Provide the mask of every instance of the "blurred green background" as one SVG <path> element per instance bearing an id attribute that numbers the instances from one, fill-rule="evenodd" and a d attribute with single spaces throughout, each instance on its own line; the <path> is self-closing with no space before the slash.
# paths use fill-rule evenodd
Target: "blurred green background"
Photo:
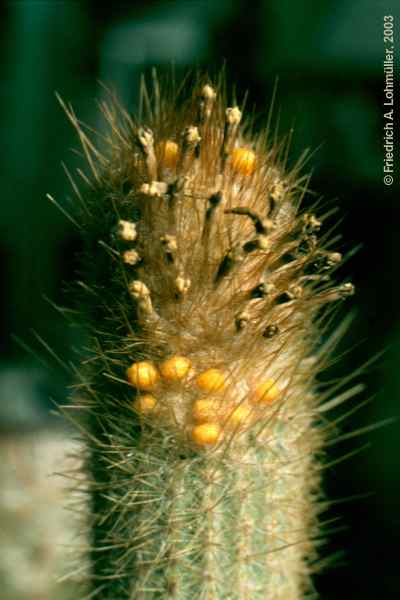
<path id="1" fill-rule="evenodd" d="M 81 161 L 70 149 L 78 146 L 72 129 L 55 98 L 55 90 L 71 103 L 82 121 L 101 128 L 95 102 L 103 93 L 98 81 L 115 87 L 123 102 L 134 108 L 140 74 L 156 66 L 161 73 L 174 63 L 177 74 L 199 67 L 214 73 L 225 64 L 229 81 L 236 84 L 239 96 L 249 89 L 251 103 L 261 113 L 267 112 L 275 80 L 279 78 L 276 113 L 282 134 L 295 127 L 291 154 L 293 161 L 306 146 L 315 151 L 308 167 L 313 170 L 312 189 L 327 199 L 336 199 L 342 218 L 343 252 L 361 243 L 362 247 L 340 271 L 342 277 L 352 277 L 358 293 L 342 307 L 342 316 L 354 308 L 355 320 L 339 351 L 352 350 L 328 374 L 340 379 L 383 349 L 387 350 L 361 378 L 368 386 L 363 398 L 375 398 L 342 426 L 346 432 L 399 414 L 400 370 L 399 250 L 398 246 L 400 215 L 398 174 L 392 187 L 382 184 L 383 134 L 383 15 L 394 14 L 397 58 L 400 52 L 400 6 L 398 0 L 324 0 L 204 1 L 129 1 L 104 4 L 91 0 L 6 2 L 0 5 L 1 92 L 0 96 L 1 144 L 0 299 L 0 435 L 56 426 L 49 415 L 50 397 L 65 403 L 69 376 L 36 338 L 34 332 L 64 361 L 74 360 L 73 348 L 82 344 L 80 331 L 70 327 L 45 298 L 62 305 L 69 301 L 64 290 L 73 279 L 81 240 L 73 225 L 44 197 L 48 192 L 63 204 L 71 194 L 61 163 L 65 162 L 72 171 Z M 369 441 L 370 448 L 328 469 L 325 486 L 329 498 L 340 499 L 371 492 L 368 497 L 335 505 L 325 518 L 340 516 L 339 529 L 321 549 L 324 558 L 344 549 L 344 555 L 328 570 L 316 578 L 316 587 L 323 599 L 350 598 L 397 598 L 400 585 L 397 551 L 400 529 L 399 422 L 329 450 L 327 464 Z M 14 341 L 16 336 L 34 351 L 32 356 Z M 395 114 L 400 116 L 400 99 L 395 98 Z"/>

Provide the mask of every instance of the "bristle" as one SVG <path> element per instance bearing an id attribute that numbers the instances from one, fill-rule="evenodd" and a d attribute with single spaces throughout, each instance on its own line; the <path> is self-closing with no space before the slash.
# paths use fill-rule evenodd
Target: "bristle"
<path id="1" fill-rule="evenodd" d="M 271 131 L 250 137 L 244 109 L 227 106 L 223 77 L 216 85 L 200 80 L 186 104 L 164 94 L 156 79 L 153 94 L 142 86 L 140 125 L 113 100 L 101 107 L 110 127 L 106 139 L 111 151 L 100 156 L 70 108 L 65 109 L 78 132 L 92 172 L 85 191 L 73 186 L 80 202 L 74 219 L 85 234 L 86 252 L 81 271 L 83 318 L 91 331 L 91 353 L 82 368 L 82 381 L 75 392 L 87 415 L 86 467 L 91 550 L 88 594 L 101 600 L 172 598 L 176 600 L 301 600 L 309 589 L 319 497 L 320 466 L 317 457 L 324 443 L 325 430 L 318 425 L 321 414 L 358 393 L 359 387 L 319 401 L 315 377 L 326 361 L 326 353 L 315 353 L 331 303 L 345 299 L 355 291 L 351 283 L 337 284 L 331 278 L 343 255 L 331 249 L 323 218 L 300 208 L 309 180 L 299 172 L 304 156 L 291 172 L 286 170 L 287 151 Z"/>

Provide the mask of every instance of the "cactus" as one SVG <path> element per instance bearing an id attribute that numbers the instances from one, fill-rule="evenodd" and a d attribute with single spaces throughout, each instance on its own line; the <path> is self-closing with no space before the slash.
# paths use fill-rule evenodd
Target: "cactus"
<path id="1" fill-rule="evenodd" d="M 110 128 L 101 138 L 101 152 L 69 106 L 63 106 L 77 130 L 90 168 L 81 190 L 73 183 L 79 207 L 74 215 L 86 241 L 80 269 L 80 308 L 90 342 L 75 392 L 75 407 L 85 415 L 78 423 L 86 446 L 84 465 L 90 545 L 87 597 L 105 600 L 168 598 L 179 600 L 300 600 L 312 590 L 311 577 L 319 532 L 321 453 L 328 429 L 322 413 L 353 395 L 357 388 L 336 396 L 337 388 L 322 393 L 315 378 L 325 365 L 332 344 L 319 344 L 336 302 L 353 293 L 352 283 L 334 285 L 331 276 L 343 257 L 332 248 L 325 222 L 329 212 L 318 216 L 301 208 L 308 186 L 308 176 L 302 174 L 303 158 L 292 169 L 287 169 L 287 141 L 278 142 L 271 128 L 255 136 L 241 106 L 229 105 L 223 77 L 214 84 L 200 76 L 187 100 L 181 101 L 179 92 L 160 91 L 156 80 L 152 92 L 142 90 L 142 108 L 137 119 L 127 113 L 113 96 L 101 107 Z"/>

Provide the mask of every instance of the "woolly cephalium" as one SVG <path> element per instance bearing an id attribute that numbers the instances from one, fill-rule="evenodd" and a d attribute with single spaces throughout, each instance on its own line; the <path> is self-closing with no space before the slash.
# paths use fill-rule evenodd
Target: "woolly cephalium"
<path id="1" fill-rule="evenodd" d="M 215 84 L 199 77 L 188 100 L 181 101 L 180 92 L 160 91 L 157 81 L 150 93 L 143 87 L 139 119 L 129 116 L 112 96 L 102 107 L 109 129 L 101 138 L 101 153 L 70 107 L 65 108 L 78 133 L 90 168 L 79 191 L 74 182 L 78 208 L 74 216 L 86 243 L 80 271 L 80 308 L 89 333 L 90 353 L 82 362 L 74 406 L 86 416 L 78 424 L 84 430 L 86 486 L 90 535 L 88 597 L 109 600 L 170 598 L 178 600 L 298 600 L 312 593 L 310 578 L 315 558 L 320 506 L 320 456 L 328 429 L 320 415 L 359 391 L 359 385 L 336 397 L 337 388 L 320 394 L 315 376 L 325 367 L 331 344 L 319 345 L 321 334 L 337 302 L 353 293 L 352 283 L 335 284 L 331 276 L 343 257 L 331 247 L 325 214 L 316 215 L 301 208 L 309 178 L 301 173 L 304 157 L 291 169 L 287 169 L 287 140 L 279 143 L 269 124 L 263 134 L 253 134 L 243 107 L 228 103 L 223 77 Z"/>

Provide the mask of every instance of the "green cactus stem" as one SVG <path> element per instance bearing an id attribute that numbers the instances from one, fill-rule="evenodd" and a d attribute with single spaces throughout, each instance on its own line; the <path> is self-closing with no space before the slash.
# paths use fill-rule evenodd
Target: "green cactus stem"
<path id="1" fill-rule="evenodd" d="M 271 130 L 254 135 L 241 107 L 227 102 L 224 81 L 212 84 L 200 77 L 187 101 L 156 88 L 142 97 L 145 108 L 137 120 L 125 112 L 113 98 L 102 106 L 109 127 L 100 152 L 69 106 L 65 108 L 78 133 L 90 170 L 77 194 L 79 208 L 75 216 L 86 240 L 80 275 L 80 307 L 91 347 L 80 368 L 81 382 L 75 388 L 76 403 L 84 413 L 85 466 L 90 536 L 88 598 L 115 600 L 170 599 L 179 600 L 301 600 L 312 590 L 310 578 L 315 557 L 321 496 L 319 455 L 326 437 L 320 405 L 331 398 L 319 395 L 316 376 L 326 363 L 326 351 L 316 351 L 326 321 L 336 303 L 354 292 L 351 284 L 334 285 L 331 277 L 342 256 L 331 250 L 323 216 L 304 211 L 300 204 L 307 191 L 308 177 L 301 174 L 302 160 L 291 170 L 286 168 L 287 143 L 277 143 Z"/>

